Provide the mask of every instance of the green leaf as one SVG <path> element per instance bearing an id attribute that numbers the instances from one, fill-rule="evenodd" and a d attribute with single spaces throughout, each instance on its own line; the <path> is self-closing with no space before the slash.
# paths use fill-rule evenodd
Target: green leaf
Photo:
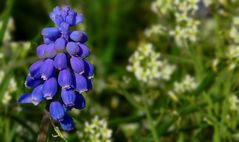
<path id="1" fill-rule="evenodd" d="M 4 36 L 5 32 L 7 28 L 7 26 L 11 13 L 14 2 L 14 0 L 7 0 L 6 7 L 3 14 L 3 18 L 1 19 L 3 19 L 3 23 L 1 28 L 0 31 L 0 44 L 1 46 L 4 38 Z"/>

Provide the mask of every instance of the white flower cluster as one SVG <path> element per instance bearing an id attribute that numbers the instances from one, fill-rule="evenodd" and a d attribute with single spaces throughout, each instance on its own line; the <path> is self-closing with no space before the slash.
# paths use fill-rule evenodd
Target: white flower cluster
<path id="1" fill-rule="evenodd" d="M 169 10 L 171 10 L 173 7 L 172 2 L 173 4 L 174 0 L 156 0 L 152 2 L 151 5 L 151 9 L 154 13 L 159 14 L 167 14 Z"/>
<path id="2" fill-rule="evenodd" d="M 197 39 L 198 27 L 200 23 L 198 20 L 193 17 L 195 14 L 198 8 L 198 4 L 199 0 L 175 0 L 176 12 L 175 11 L 176 22 L 177 24 L 174 30 L 170 31 L 170 34 L 175 37 L 176 42 L 180 45 L 186 40 L 186 41 L 188 40 L 192 42 L 195 42 Z"/>
<path id="3" fill-rule="evenodd" d="M 181 94 L 190 92 L 195 89 L 197 89 L 195 88 L 199 85 L 198 84 L 195 80 L 195 78 L 189 75 L 186 75 L 184 79 L 180 82 L 176 82 L 175 81 L 173 90 L 168 92 L 168 95 L 174 99 L 177 100 L 177 97 L 174 95 L 178 94 Z"/>
<path id="4" fill-rule="evenodd" d="M 168 64 L 168 63 L 165 59 L 164 61 L 160 60 L 160 54 L 154 51 L 151 43 L 141 43 L 138 48 L 129 59 L 129 63 L 131 63 L 127 66 L 127 70 L 134 73 L 136 77 L 139 81 L 147 82 L 151 82 L 157 79 L 169 80 L 171 76 L 171 75 L 175 69 L 175 66 Z"/>
<path id="5" fill-rule="evenodd" d="M 4 92 L 2 100 L 2 104 L 6 105 L 9 104 L 9 103 L 12 98 L 11 93 L 15 92 L 17 89 L 17 84 L 15 79 L 13 78 L 12 77 L 9 81 L 8 87 L 6 91 Z"/>
<path id="6" fill-rule="evenodd" d="M 169 13 L 169 10 L 173 8 L 173 0 L 156 0 L 151 3 L 151 10 L 155 13 L 156 13 L 159 18 L 161 16 Z M 167 33 L 167 29 L 158 22 L 158 23 L 155 24 L 145 30 L 145 36 L 148 37 L 156 36 L 158 35 Z"/>
<path id="7" fill-rule="evenodd" d="M 4 78 L 5 74 L 6 73 L 2 70 L 0 70 L 0 84 L 1 84 Z"/>
<path id="8" fill-rule="evenodd" d="M 234 111 L 238 111 L 239 104 L 239 100 L 236 95 L 232 94 L 231 94 L 229 98 L 229 103 L 230 109 Z"/>
<path id="9" fill-rule="evenodd" d="M 2 40 L 6 42 L 11 40 L 12 39 L 11 36 L 10 32 L 13 30 L 14 30 L 15 26 L 14 28 L 14 22 L 12 18 L 10 18 L 8 22 L 6 30 L 4 34 L 4 39 Z M 4 22 L 0 21 L 0 30 L 2 27 L 3 23 Z"/>
<path id="10" fill-rule="evenodd" d="M 234 69 L 236 67 L 239 57 L 238 59 L 239 55 L 239 29 L 238 31 L 239 25 L 239 17 L 234 17 L 233 20 L 231 28 L 229 32 L 230 40 L 231 38 L 231 43 L 228 48 L 227 55 L 227 56 L 231 62 L 230 63 L 230 69 Z"/>
<path id="11" fill-rule="evenodd" d="M 92 120 L 92 122 L 91 123 L 87 122 L 85 122 L 84 129 L 84 131 L 79 134 L 79 135 L 83 142 L 111 142 L 112 130 L 107 127 L 107 121 L 103 119 L 101 120 L 99 120 L 98 116 L 95 116 Z"/>
<path id="12" fill-rule="evenodd" d="M 165 33 L 166 30 L 164 26 L 163 28 L 163 26 L 159 24 L 154 24 L 156 25 L 153 25 L 149 28 L 145 30 L 145 33 L 144 33 L 146 37 L 156 36 L 161 34 Z"/>

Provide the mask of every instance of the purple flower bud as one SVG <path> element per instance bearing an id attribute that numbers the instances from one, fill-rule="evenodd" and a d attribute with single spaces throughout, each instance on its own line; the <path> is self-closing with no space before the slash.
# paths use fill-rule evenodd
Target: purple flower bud
<path id="1" fill-rule="evenodd" d="M 72 56 L 70 60 L 71 66 L 74 72 L 78 74 L 83 74 L 84 72 L 84 61 L 81 59 L 80 59 L 77 57 Z"/>
<path id="2" fill-rule="evenodd" d="M 64 118 L 63 117 L 63 121 L 60 122 L 60 124 L 63 130 L 68 131 L 72 131 L 74 129 L 74 125 L 73 120 L 70 116 L 66 114 Z"/>
<path id="3" fill-rule="evenodd" d="M 49 38 L 49 39 L 54 41 L 56 39 L 60 36 L 60 30 L 59 32 L 58 28 L 54 27 L 47 27 L 49 28 L 45 28 L 42 30 L 42 34 L 45 38 Z"/>
<path id="4" fill-rule="evenodd" d="M 53 120 L 58 121 L 63 121 L 63 119 L 65 115 L 65 111 L 63 107 L 60 103 L 61 102 L 55 101 L 54 101 L 50 103 L 49 111 L 51 116 L 53 119 Z"/>
<path id="5" fill-rule="evenodd" d="M 38 46 L 37 49 L 37 56 L 40 58 L 45 58 L 45 50 L 47 47 L 47 45 L 46 44 L 42 44 Z"/>
<path id="6" fill-rule="evenodd" d="M 88 79 L 92 79 L 94 76 L 94 67 L 89 61 L 85 60 L 84 61 L 84 65 L 85 69 L 84 67 L 85 72 L 84 75 L 86 75 Z"/>
<path id="7" fill-rule="evenodd" d="M 59 53 L 59 55 L 58 53 L 54 59 L 54 64 L 55 68 L 57 68 L 59 70 L 66 69 L 67 67 L 67 58 L 65 54 L 63 53 Z"/>
<path id="8" fill-rule="evenodd" d="M 76 74 L 74 74 L 75 76 L 75 87 L 76 91 L 79 91 L 77 92 L 82 93 L 88 91 L 88 84 L 86 83 L 88 83 L 86 78 L 82 75 L 74 73 Z"/>
<path id="9" fill-rule="evenodd" d="M 72 85 L 72 76 L 71 72 L 67 69 L 63 69 L 65 70 L 61 70 L 59 73 L 58 78 L 58 82 L 60 86 L 64 89 L 70 89 Z"/>
<path id="10" fill-rule="evenodd" d="M 69 54 L 72 55 L 76 55 L 79 51 L 79 46 L 74 42 L 68 42 L 67 45 L 66 49 Z"/>
<path id="11" fill-rule="evenodd" d="M 88 91 L 92 90 L 92 86 L 93 88 L 92 84 L 92 80 L 91 79 L 87 79 L 87 85 Z"/>
<path id="12" fill-rule="evenodd" d="M 32 103 L 32 97 L 31 93 L 26 93 L 22 95 L 21 95 L 17 102 L 21 104 L 30 103 Z"/>
<path id="13" fill-rule="evenodd" d="M 77 14 L 75 24 L 76 25 L 83 22 L 84 20 L 84 18 L 82 14 Z"/>
<path id="14" fill-rule="evenodd" d="M 81 110 L 85 108 L 86 104 L 85 100 L 83 96 L 84 95 L 82 95 L 77 92 L 76 92 L 75 96 L 76 94 L 75 103 L 75 104 L 74 108 Z"/>
<path id="15" fill-rule="evenodd" d="M 40 76 L 41 76 L 39 71 L 43 63 L 43 62 L 44 61 L 40 60 L 36 62 L 31 65 L 29 69 L 29 73 L 30 77 L 35 78 L 40 78 Z"/>
<path id="16" fill-rule="evenodd" d="M 51 18 L 53 22 L 57 24 L 56 21 L 56 16 L 59 16 L 60 14 L 61 9 L 60 8 L 59 6 L 58 6 L 53 9 L 53 10 L 50 14 L 50 18 Z"/>
<path id="17" fill-rule="evenodd" d="M 60 26 L 63 21 L 64 23 L 64 19 L 61 15 L 57 15 L 56 14 L 54 23 L 58 26 Z"/>
<path id="18" fill-rule="evenodd" d="M 61 96 L 62 100 L 66 106 L 67 107 L 71 107 L 75 105 L 75 100 L 76 96 L 74 91 L 72 90 L 68 90 L 62 89 Z"/>
<path id="19" fill-rule="evenodd" d="M 38 86 L 33 90 L 31 95 L 32 97 L 32 102 L 34 105 L 38 105 L 40 102 L 44 100 L 43 94 L 42 91 L 43 85 L 40 85 Z"/>
<path id="20" fill-rule="evenodd" d="M 66 21 L 70 26 L 74 26 L 76 18 L 76 13 L 72 10 L 70 10 L 68 15 L 66 17 Z"/>
<path id="21" fill-rule="evenodd" d="M 44 37 L 43 39 L 45 44 L 49 44 L 54 42 L 48 38 Z"/>
<path id="22" fill-rule="evenodd" d="M 52 99 L 55 95 L 57 91 L 57 82 L 55 78 L 53 77 L 49 79 L 44 82 L 42 92 L 45 99 L 48 100 Z"/>
<path id="23" fill-rule="evenodd" d="M 50 44 L 45 47 L 45 55 L 47 58 L 51 58 L 55 56 L 56 55 L 56 51 L 53 43 Z"/>
<path id="24" fill-rule="evenodd" d="M 65 39 L 61 37 L 62 38 L 58 38 L 55 42 L 55 50 L 58 52 L 63 52 L 65 49 L 66 44 L 66 40 Z"/>
<path id="25" fill-rule="evenodd" d="M 84 44 L 78 44 L 79 48 L 80 46 L 79 54 L 81 58 L 86 58 L 90 53 L 90 51 L 88 47 Z"/>
<path id="26" fill-rule="evenodd" d="M 62 12 L 67 13 L 69 13 L 67 12 L 71 9 L 70 6 L 66 5 L 62 7 Z"/>
<path id="27" fill-rule="evenodd" d="M 60 25 L 59 29 L 64 33 L 62 34 L 67 34 L 69 32 L 70 26 L 68 23 L 64 22 L 63 21 Z"/>
<path id="28" fill-rule="evenodd" d="M 53 60 L 51 59 L 46 59 L 43 64 L 41 68 L 40 69 L 41 78 L 44 80 L 46 80 L 52 76 L 53 76 L 54 70 Z"/>
<path id="29" fill-rule="evenodd" d="M 81 31 L 74 31 L 70 34 L 70 38 L 74 41 L 82 43 L 85 43 L 88 39 L 86 33 Z"/>
<path id="30" fill-rule="evenodd" d="M 39 78 L 35 79 L 31 77 L 28 75 L 25 82 L 25 86 L 28 88 L 34 88 L 42 83 L 42 80 Z"/>

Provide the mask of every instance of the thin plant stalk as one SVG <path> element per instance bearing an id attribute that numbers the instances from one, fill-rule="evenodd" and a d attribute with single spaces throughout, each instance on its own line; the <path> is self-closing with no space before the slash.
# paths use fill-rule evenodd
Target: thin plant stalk
<path id="1" fill-rule="evenodd" d="M 47 141 L 47 137 L 50 121 L 50 116 L 48 111 L 46 110 L 44 110 L 44 113 L 41 121 L 39 133 L 37 138 L 37 142 L 45 142 Z"/>

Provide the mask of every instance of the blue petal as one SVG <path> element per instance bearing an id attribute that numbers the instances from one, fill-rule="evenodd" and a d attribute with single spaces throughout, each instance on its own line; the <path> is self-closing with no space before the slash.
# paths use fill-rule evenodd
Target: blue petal
<path id="1" fill-rule="evenodd" d="M 85 100 L 83 96 L 84 95 L 82 95 L 78 93 L 76 93 L 75 105 L 74 108 L 81 110 L 85 108 L 86 104 Z"/>
<path id="2" fill-rule="evenodd" d="M 43 36 L 44 43 L 47 44 L 53 43 L 53 41 L 48 38 L 44 37 Z"/>
<path id="3" fill-rule="evenodd" d="M 88 84 L 86 83 L 88 83 L 86 78 L 82 75 L 78 74 L 75 73 L 75 87 L 76 91 L 79 91 L 77 92 L 82 93 L 88 91 Z"/>
<path id="4" fill-rule="evenodd" d="M 53 77 L 49 79 L 44 82 L 43 88 L 42 92 L 45 99 L 48 100 L 52 99 L 55 95 L 57 91 L 57 82 L 55 78 Z"/>
<path id="5" fill-rule="evenodd" d="M 80 48 L 79 53 L 80 57 L 82 58 L 86 58 L 90 53 L 90 51 L 88 47 L 84 44 L 78 44 Z"/>
<path id="6" fill-rule="evenodd" d="M 26 93 L 22 95 L 21 95 L 17 102 L 21 104 L 30 103 L 32 103 L 32 97 L 30 93 Z"/>
<path id="7" fill-rule="evenodd" d="M 66 106 L 67 107 L 71 107 L 75 105 L 75 101 L 76 97 L 75 92 L 72 90 L 68 90 L 62 89 L 61 96 L 62 100 Z"/>
<path id="8" fill-rule="evenodd" d="M 50 17 L 54 23 L 58 24 L 56 20 L 56 17 L 60 15 L 60 12 L 61 10 L 59 6 L 56 6 L 50 14 Z"/>
<path id="9" fill-rule="evenodd" d="M 60 25 L 59 29 L 64 33 L 62 34 L 68 34 L 70 27 L 70 25 L 68 23 L 64 22 L 63 21 Z"/>
<path id="10" fill-rule="evenodd" d="M 76 25 L 83 22 L 84 20 L 84 18 L 82 14 L 78 14 L 76 17 L 75 25 Z"/>
<path id="11" fill-rule="evenodd" d="M 60 15 L 56 15 L 55 18 L 54 23 L 59 26 L 60 26 L 61 23 L 64 22 L 64 18 Z"/>
<path id="12" fill-rule="evenodd" d="M 72 131 L 74 129 L 74 125 L 73 120 L 69 115 L 64 115 L 66 116 L 62 119 L 64 120 L 60 122 L 60 124 L 63 130 L 68 131 Z"/>
<path id="13" fill-rule="evenodd" d="M 67 69 L 63 69 L 65 70 L 61 70 L 59 73 L 58 78 L 58 82 L 60 86 L 64 89 L 70 89 L 72 85 L 72 76 L 71 72 Z"/>
<path id="14" fill-rule="evenodd" d="M 56 51 L 53 43 L 49 44 L 48 44 L 45 49 L 45 57 L 50 58 L 54 57 L 56 55 Z"/>
<path id="15" fill-rule="evenodd" d="M 28 75 L 25 82 L 25 86 L 28 88 L 34 88 L 42 83 L 42 80 L 40 78 L 36 79 L 35 79 Z"/>
<path id="16" fill-rule="evenodd" d="M 53 76 L 54 71 L 54 67 L 53 63 L 54 63 L 52 59 L 46 59 L 43 64 L 41 68 L 40 67 L 41 78 L 44 80 L 46 80 L 52 76 Z"/>
<path id="17" fill-rule="evenodd" d="M 63 107 L 60 102 L 56 101 L 54 101 L 50 103 L 49 111 L 51 116 L 53 119 L 53 120 L 58 121 L 62 121 L 65 115 L 65 111 Z"/>
<path id="18" fill-rule="evenodd" d="M 41 44 L 43 45 L 39 45 L 37 48 L 37 56 L 40 58 L 45 58 L 45 50 L 47 47 L 47 45 L 45 44 Z"/>
<path id="19" fill-rule="evenodd" d="M 61 15 L 64 21 L 65 22 L 67 14 L 67 12 L 63 10 L 62 9 L 60 15 Z"/>
<path id="20" fill-rule="evenodd" d="M 47 27 L 49 28 L 44 28 L 42 31 L 42 35 L 47 38 L 49 38 L 49 39 L 54 41 L 55 40 L 60 36 L 60 30 L 59 32 L 58 28 L 54 27 Z"/>
<path id="21" fill-rule="evenodd" d="M 66 17 L 66 21 L 70 26 L 74 26 L 76 19 L 76 14 L 73 10 L 69 10 L 71 11 L 68 11 L 68 15 Z"/>
<path id="22" fill-rule="evenodd" d="M 77 57 L 72 56 L 70 60 L 71 66 L 74 72 L 79 74 L 83 74 L 84 72 L 84 61 L 81 59 L 80 59 Z"/>
<path id="23" fill-rule="evenodd" d="M 33 90 L 31 95 L 32 97 L 32 102 L 34 105 L 38 105 L 40 102 L 44 100 L 43 94 L 42 91 L 43 85 L 40 85 L 38 86 Z"/>
<path id="24" fill-rule="evenodd" d="M 79 46 L 74 42 L 68 42 L 67 45 L 66 49 L 69 54 L 72 55 L 76 55 L 79 51 Z"/>
<path id="25" fill-rule="evenodd" d="M 58 52 L 63 52 L 65 49 L 66 44 L 66 40 L 65 39 L 61 37 L 62 38 L 58 38 L 55 42 L 55 50 Z"/>
<path id="26" fill-rule="evenodd" d="M 93 88 L 92 84 L 92 80 L 88 79 L 87 80 L 87 85 L 88 91 L 92 90 L 92 86 Z"/>
<path id="27" fill-rule="evenodd" d="M 87 79 L 92 79 L 94 76 L 94 67 L 89 61 L 85 60 L 84 59 L 84 64 L 85 70 L 84 68 L 85 72 L 84 75 L 85 75 L 89 78 Z"/>
<path id="28" fill-rule="evenodd" d="M 67 58 L 65 54 L 63 53 L 58 53 L 56 57 L 54 59 L 54 64 L 55 68 L 57 68 L 59 70 L 66 69 L 67 67 Z"/>
<path id="29" fill-rule="evenodd" d="M 40 78 L 40 76 L 41 76 L 39 71 L 43 63 L 43 62 L 44 61 L 40 60 L 36 62 L 31 65 L 29 69 L 29 73 L 30 77 L 35 78 Z"/>
<path id="30" fill-rule="evenodd" d="M 66 13 L 69 13 L 67 12 L 71 9 L 70 6 L 66 5 L 62 7 L 62 11 Z"/>
<path id="31" fill-rule="evenodd" d="M 70 34 L 70 38 L 74 41 L 84 43 L 88 40 L 86 33 L 81 31 L 74 31 Z"/>

